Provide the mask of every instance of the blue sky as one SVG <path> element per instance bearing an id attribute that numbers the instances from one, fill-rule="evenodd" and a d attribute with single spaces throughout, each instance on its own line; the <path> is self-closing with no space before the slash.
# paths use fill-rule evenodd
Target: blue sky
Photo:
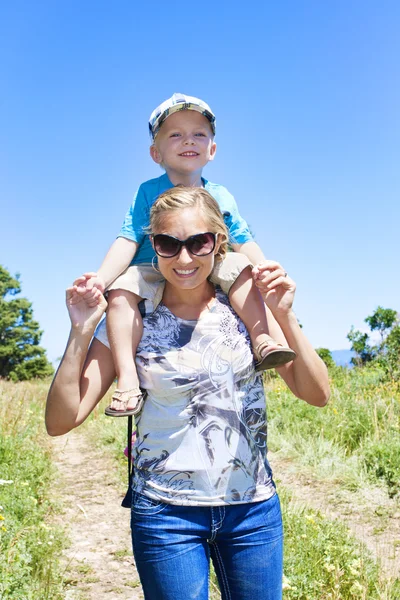
<path id="1" fill-rule="evenodd" d="M 217 116 L 217 158 L 203 173 L 208 179 L 225 185 L 233 193 L 266 256 L 280 261 L 297 283 L 296 313 L 312 343 L 332 350 L 349 347 L 346 335 L 352 325 L 362 329 L 364 319 L 379 305 L 400 310 L 399 246 L 400 148 L 400 4 L 394 1 L 346 0 L 260 1 L 234 5 L 218 1 L 198 3 L 160 2 L 149 3 L 63 0 L 22 1 L 3 3 L 0 9 L 0 194 L 1 212 L 0 263 L 21 276 L 24 295 L 32 301 L 35 316 L 44 331 L 42 343 L 52 361 L 62 354 L 69 328 L 63 289 L 85 270 L 96 270 L 117 233 L 135 190 L 142 181 L 162 174 L 148 155 L 147 119 L 153 108 L 176 91 L 197 96 L 208 102 Z"/>

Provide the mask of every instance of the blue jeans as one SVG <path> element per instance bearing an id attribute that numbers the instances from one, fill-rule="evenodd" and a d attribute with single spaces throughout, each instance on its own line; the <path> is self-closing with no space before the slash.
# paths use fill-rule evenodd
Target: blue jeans
<path id="1" fill-rule="evenodd" d="M 134 492 L 131 516 L 133 551 L 146 600 L 208 600 L 210 556 L 217 575 L 223 600 L 282 600 L 283 531 L 279 499 L 277 494 L 264 502 L 212 507 L 177 506 L 156 501 Z"/>

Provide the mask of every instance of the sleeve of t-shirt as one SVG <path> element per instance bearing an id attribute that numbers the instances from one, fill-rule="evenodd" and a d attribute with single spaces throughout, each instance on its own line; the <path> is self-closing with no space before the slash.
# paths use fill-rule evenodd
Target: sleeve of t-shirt
<path id="1" fill-rule="evenodd" d="M 254 241 L 253 235 L 251 233 L 247 222 L 241 217 L 234 197 L 224 188 L 224 193 L 225 199 L 223 211 L 224 215 L 224 219 L 229 231 L 231 243 L 238 244 L 242 244 L 247 242 Z"/>
<path id="2" fill-rule="evenodd" d="M 146 229 L 149 225 L 150 209 L 143 186 L 141 185 L 135 195 L 131 205 L 127 212 L 122 226 L 118 236 L 128 239 L 141 244 L 146 234 Z"/>

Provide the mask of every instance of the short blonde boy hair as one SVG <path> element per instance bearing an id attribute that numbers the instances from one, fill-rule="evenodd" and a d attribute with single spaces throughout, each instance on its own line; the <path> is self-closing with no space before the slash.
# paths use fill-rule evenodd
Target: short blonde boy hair
<path id="1" fill-rule="evenodd" d="M 198 208 L 201 212 L 207 224 L 207 230 L 211 232 L 219 235 L 218 242 L 220 245 L 216 258 L 221 260 L 227 251 L 229 235 L 219 206 L 213 197 L 204 188 L 196 187 L 186 187 L 182 185 L 178 185 L 162 193 L 157 199 L 151 208 L 150 217 L 150 233 L 155 233 L 160 230 L 163 216 L 167 212 L 188 208 Z"/>

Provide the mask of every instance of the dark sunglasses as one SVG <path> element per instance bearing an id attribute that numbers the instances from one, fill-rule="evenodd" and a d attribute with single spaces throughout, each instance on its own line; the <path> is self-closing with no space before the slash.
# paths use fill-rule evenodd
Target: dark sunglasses
<path id="1" fill-rule="evenodd" d="M 212 253 L 215 247 L 216 241 L 216 234 L 209 232 L 193 235 L 182 241 L 172 236 L 164 234 L 157 234 L 152 237 L 155 253 L 164 258 L 171 258 L 179 254 L 184 245 L 190 253 L 196 256 L 206 256 Z"/>

